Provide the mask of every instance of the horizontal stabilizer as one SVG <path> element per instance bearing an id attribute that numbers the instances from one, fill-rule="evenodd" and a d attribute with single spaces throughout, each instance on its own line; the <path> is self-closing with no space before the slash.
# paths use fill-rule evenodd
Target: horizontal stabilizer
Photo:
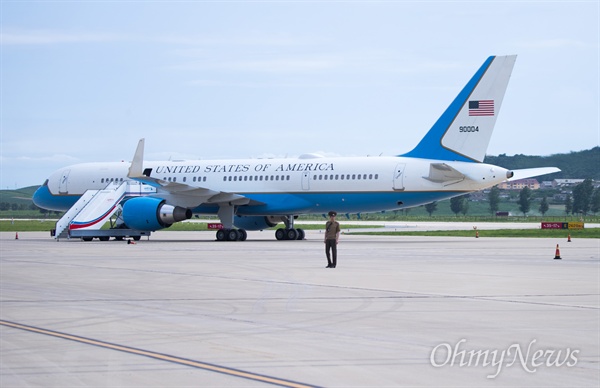
<path id="1" fill-rule="evenodd" d="M 461 181 L 465 179 L 465 175 L 459 171 L 445 163 L 431 163 L 430 166 L 429 176 L 424 178 L 430 181 L 437 183 L 444 183 L 451 182 L 455 183 Z"/>
<path id="2" fill-rule="evenodd" d="M 562 171 L 558 168 L 554 167 L 543 167 L 541 168 L 534 168 L 526 169 L 512 170 L 513 176 L 506 181 L 512 181 L 534 177 L 554 173 Z"/>

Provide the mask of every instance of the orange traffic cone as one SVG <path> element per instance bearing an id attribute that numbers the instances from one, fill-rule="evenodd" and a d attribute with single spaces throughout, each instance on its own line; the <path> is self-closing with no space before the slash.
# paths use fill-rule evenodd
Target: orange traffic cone
<path id="1" fill-rule="evenodd" d="M 479 238 L 479 233 L 480 232 L 476 231 L 476 236 L 474 237 Z"/>
<path id="2" fill-rule="evenodd" d="M 559 244 L 557 244 L 556 249 L 555 255 L 554 259 L 556 260 L 557 259 L 561 259 L 560 254 Z"/>
<path id="3" fill-rule="evenodd" d="M 569 232 L 568 237 L 568 238 L 567 242 L 571 242 L 571 237 Z"/>

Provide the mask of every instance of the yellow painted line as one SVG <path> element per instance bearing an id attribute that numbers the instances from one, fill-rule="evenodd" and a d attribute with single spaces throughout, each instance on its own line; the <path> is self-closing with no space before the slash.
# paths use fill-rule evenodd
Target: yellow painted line
<path id="1" fill-rule="evenodd" d="M 314 388 L 315 386 L 258 374 L 217 365 L 178 357 L 125 346 L 92 339 L 59 332 L 21 324 L 4 320 L 0 320 L 0 325 L 65 339 L 91 345 L 152 358 L 164 361 L 211 371 L 233 376 L 285 387 L 296 388 Z"/>

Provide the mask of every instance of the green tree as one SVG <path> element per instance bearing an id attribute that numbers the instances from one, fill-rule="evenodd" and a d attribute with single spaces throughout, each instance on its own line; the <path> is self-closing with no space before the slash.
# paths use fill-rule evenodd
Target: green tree
<path id="1" fill-rule="evenodd" d="M 544 216 L 549 209 L 549 206 L 546 195 L 542 199 L 539 209 L 540 213 Z"/>
<path id="2" fill-rule="evenodd" d="M 589 212 L 591 204 L 593 192 L 593 187 L 591 179 L 587 178 L 573 189 L 573 213 L 581 213 L 585 215 Z"/>
<path id="3" fill-rule="evenodd" d="M 572 198 L 570 194 L 568 194 L 565 200 L 565 212 L 567 215 L 572 214 L 573 208 L 573 203 Z"/>
<path id="4" fill-rule="evenodd" d="M 435 201 L 425 205 L 425 208 L 427 212 L 428 212 L 430 217 L 433 215 L 431 214 L 437 210 L 437 201 L 436 203 Z"/>
<path id="5" fill-rule="evenodd" d="M 465 194 L 464 199 L 462 206 L 461 212 L 463 215 L 463 216 L 467 214 L 469 209 L 469 206 L 468 195 L 466 195 Z"/>
<path id="6" fill-rule="evenodd" d="M 592 196 L 591 205 L 590 210 L 595 214 L 599 212 L 600 210 L 600 188 L 597 188 L 594 192 Z"/>
<path id="7" fill-rule="evenodd" d="M 525 215 L 530 211 L 531 201 L 531 189 L 526 186 L 520 191 L 519 196 L 519 201 L 518 199 L 519 207 L 520 211 Z"/>
<path id="8" fill-rule="evenodd" d="M 492 215 L 496 213 L 499 209 L 500 199 L 500 190 L 497 186 L 493 186 L 495 187 L 492 187 L 488 195 L 489 202 L 490 206 L 490 211 Z"/>
<path id="9" fill-rule="evenodd" d="M 466 202 L 466 198 L 465 194 L 460 196 L 451 198 L 450 201 L 450 208 L 453 213 L 457 216 L 458 216 L 458 214 L 462 212 Z"/>

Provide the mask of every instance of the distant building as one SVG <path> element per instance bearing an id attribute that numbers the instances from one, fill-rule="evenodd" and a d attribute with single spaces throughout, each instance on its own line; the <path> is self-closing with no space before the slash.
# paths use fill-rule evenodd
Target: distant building
<path id="1" fill-rule="evenodd" d="M 529 178 L 527 179 L 523 179 L 511 181 L 504 182 L 498 185 L 499 188 L 505 190 L 521 190 L 526 187 L 532 190 L 537 190 L 541 187 L 537 179 Z"/>
<path id="2" fill-rule="evenodd" d="M 556 179 L 552 181 L 552 186 L 556 188 L 559 187 L 572 187 L 577 185 L 583 182 L 585 180 L 583 179 Z"/>

